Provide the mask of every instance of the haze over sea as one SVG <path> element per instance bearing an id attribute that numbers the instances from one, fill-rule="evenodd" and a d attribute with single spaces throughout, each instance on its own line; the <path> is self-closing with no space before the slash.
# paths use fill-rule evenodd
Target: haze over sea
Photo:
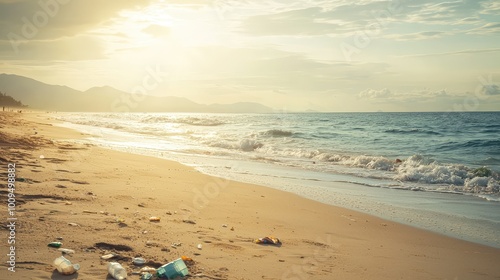
<path id="1" fill-rule="evenodd" d="M 500 215 L 500 112 L 443 112 L 439 113 L 317 113 L 241 114 L 153 113 L 79 113 L 57 114 L 56 118 L 65 122 L 64 126 L 75 128 L 92 136 L 88 140 L 106 147 L 176 160 L 195 167 L 199 170 L 217 176 L 264 185 L 288 191 L 326 203 L 346 207 L 464 239 L 500 248 Z"/>

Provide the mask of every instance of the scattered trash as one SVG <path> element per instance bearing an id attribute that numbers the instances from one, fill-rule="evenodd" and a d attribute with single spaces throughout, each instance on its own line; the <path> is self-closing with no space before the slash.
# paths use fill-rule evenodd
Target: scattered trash
<path id="1" fill-rule="evenodd" d="M 198 244 L 197 247 L 200 251 L 202 248 L 202 244 Z"/>
<path id="2" fill-rule="evenodd" d="M 59 248 L 58 251 L 60 251 L 64 254 L 74 254 L 75 252 L 74 250 L 65 248 Z"/>
<path id="3" fill-rule="evenodd" d="M 172 242 L 171 247 L 176 248 L 181 246 L 183 244 L 181 243 L 173 243 Z"/>
<path id="4" fill-rule="evenodd" d="M 143 234 L 147 234 L 148 232 L 149 231 L 145 230 L 141 233 Z"/>
<path id="5" fill-rule="evenodd" d="M 40 155 L 39 157 L 40 159 L 44 159 L 46 157 L 44 155 Z"/>
<path id="6" fill-rule="evenodd" d="M 114 258 L 118 256 L 117 254 L 108 254 L 101 256 L 101 259 L 106 260 L 108 260 Z"/>
<path id="7" fill-rule="evenodd" d="M 120 280 L 126 279 L 127 277 L 127 273 L 120 263 L 114 262 L 110 262 L 108 265 L 108 271 L 111 276 L 115 279 Z"/>
<path id="8" fill-rule="evenodd" d="M 63 202 L 66 204 L 64 205 L 72 205 L 72 202 L 67 201 Z"/>
<path id="9" fill-rule="evenodd" d="M 143 203 L 139 203 L 138 206 L 141 207 L 145 207 L 145 204 Z"/>
<path id="10" fill-rule="evenodd" d="M 80 225 L 76 223 L 71 222 L 67 224 L 71 226 L 75 226 L 79 227 Z"/>
<path id="11" fill-rule="evenodd" d="M 160 221 L 160 217 L 153 216 L 149 218 L 149 221 L 152 222 L 159 222 Z"/>
<path id="12" fill-rule="evenodd" d="M 255 243 L 260 244 L 265 244 L 276 245 L 280 246 L 282 244 L 280 240 L 277 238 L 270 236 L 268 237 L 261 238 L 254 240 Z"/>
<path id="13" fill-rule="evenodd" d="M 143 274 L 142 274 L 140 278 L 142 280 L 149 280 L 153 278 L 153 274 L 152 274 L 148 272 L 147 272 Z"/>
<path id="14" fill-rule="evenodd" d="M 95 214 L 99 213 L 97 211 L 83 210 L 83 213 Z"/>
<path id="15" fill-rule="evenodd" d="M 80 265 L 78 264 L 73 264 L 67 259 L 63 256 L 56 258 L 53 263 L 54 267 L 56 268 L 58 272 L 64 275 L 69 275 L 73 274 L 80 269 Z"/>
<path id="16" fill-rule="evenodd" d="M 173 214 L 169 211 L 165 213 L 168 215 L 172 215 Z"/>
<path id="17" fill-rule="evenodd" d="M 109 212 L 105 211 L 99 211 L 99 213 L 105 215 L 109 215 Z"/>
<path id="18" fill-rule="evenodd" d="M 227 224 L 223 224 L 222 227 L 227 228 Z"/>
<path id="19" fill-rule="evenodd" d="M 164 265 L 157 269 L 156 276 L 160 278 L 174 279 L 178 277 L 182 277 L 188 275 L 189 273 L 187 266 L 181 258 L 178 259 Z"/>
<path id="20" fill-rule="evenodd" d="M 139 271 L 143 272 L 156 273 L 156 269 L 152 267 L 147 266 L 140 269 L 142 270 Z"/>
<path id="21" fill-rule="evenodd" d="M 186 261 L 191 262 L 193 261 L 193 259 L 189 257 L 185 256 L 182 256 L 181 259 L 186 262 Z"/>
<path id="22" fill-rule="evenodd" d="M 196 222 L 191 220 L 183 220 L 184 223 L 192 224 L 196 224 Z"/>
<path id="23" fill-rule="evenodd" d="M 49 247 L 58 248 L 59 248 L 63 245 L 62 244 L 61 242 L 52 242 L 48 244 Z"/>
<path id="24" fill-rule="evenodd" d="M 125 219 L 123 218 L 117 218 L 116 221 L 118 223 L 125 223 Z"/>
<path id="25" fill-rule="evenodd" d="M 63 240 L 63 237 L 58 237 L 55 239 L 59 240 Z"/>
<path id="26" fill-rule="evenodd" d="M 132 261 L 133 264 L 137 266 L 141 266 L 145 264 L 146 262 L 144 258 L 138 257 L 137 258 L 133 258 Z"/>

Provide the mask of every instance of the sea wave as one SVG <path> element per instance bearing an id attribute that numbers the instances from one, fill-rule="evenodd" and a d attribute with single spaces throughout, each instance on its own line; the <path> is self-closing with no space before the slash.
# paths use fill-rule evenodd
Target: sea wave
<path id="1" fill-rule="evenodd" d="M 489 153 L 500 154 L 500 140 L 482 139 L 473 139 L 475 140 L 464 141 L 466 142 L 461 142 L 455 141 L 442 144 L 438 146 L 437 145 L 437 150 L 443 151 L 447 151 L 468 148 L 480 148 L 491 149 Z"/>
<path id="2" fill-rule="evenodd" d="M 305 149 L 291 149 L 273 150 L 273 147 L 259 149 L 260 152 L 265 152 L 269 155 L 289 157 L 307 158 L 317 162 L 329 163 L 342 166 L 372 170 L 383 171 L 387 179 L 391 179 L 399 182 L 418 183 L 424 185 L 444 186 L 447 191 L 477 194 L 489 194 L 500 195 L 499 185 L 500 175 L 487 167 L 474 168 L 461 164 L 450 164 L 438 162 L 431 157 L 420 155 L 413 155 L 407 158 L 397 159 L 379 156 L 338 154 L 330 152 L 315 150 L 313 151 Z"/>
<path id="3" fill-rule="evenodd" d="M 260 133 L 261 135 L 269 137 L 290 137 L 295 134 L 291 131 L 276 129 L 272 129 Z"/>
<path id="4" fill-rule="evenodd" d="M 418 129 L 389 129 L 384 131 L 385 133 L 400 134 L 415 134 L 434 135 L 441 135 L 441 133 L 432 130 Z"/>
<path id="5" fill-rule="evenodd" d="M 221 148 L 233 150 L 238 150 L 248 152 L 250 152 L 260 148 L 264 146 L 264 144 L 260 142 L 255 139 L 250 139 L 246 138 L 239 141 L 234 140 L 234 141 L 227 140 L 213 139 L 204 141 L 203 144 L 207 145 L 211 147 Z"/>
<path id="6" fill-rule="evenodd" d="M 223 125 L 226 123 L 216 118 L 189 117 L 167 116 L 148 116 L 140 120 L 141 123 L 166 123 L 185 124 L 195 126 L 216 126 Z"/>

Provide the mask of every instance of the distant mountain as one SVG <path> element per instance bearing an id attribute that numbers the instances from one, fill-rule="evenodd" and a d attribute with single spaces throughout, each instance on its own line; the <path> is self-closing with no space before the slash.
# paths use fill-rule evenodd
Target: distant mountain
<path id="1" fill-rule="evenodd" d="M 16 100 L 10 96 L 4 93 L 0 92 L 0 107 L 14 107 L 18 108 L 21 107 L 26 107 L 20 101 Z"/>
<path id="2" fill-rule="evenodd" d="M 65 86 L 50 85 L 37 81 L 33 79 L 21 76 L 4 74 L 0 74 L 0 91 L 9 93 L 9 95 L 27 105 L 31 108 L 37 109 L 64 110 L 72 111 L 78 108 L 77 104 L 73 101 L 81 92 Z"/>
<path id="3" fill-rule="evenodd" d="M 172 96 L 162 97 L 146 95 L 136 95 L 129 93 L 107 86 L 99 87 L 95 87 L 83 92 L 64 86 L 46 84 L 27 77 L 7 74 L 0 74 L 0 91 L 8 92 L 12 97 L 23 102 L 31 108 L 36 109 L 62 111 L 122 112 L 203 112 L 226 113 L 269 113 L 273 112 L 272 108 L 256 103 L 247 102 L 230 104 L 219 104 L 205 105 L 194 102 L 185 98 Z"/>

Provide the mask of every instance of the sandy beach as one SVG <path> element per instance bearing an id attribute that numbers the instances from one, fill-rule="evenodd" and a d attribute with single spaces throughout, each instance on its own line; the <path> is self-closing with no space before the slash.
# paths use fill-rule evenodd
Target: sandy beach
<path id="1" fill-rule="evenodd" d="M 70 140 L 85 137 L 81 133 L 52 125 L 53 121 L 44 113 L 13 113 L 1 112 L 0 117 L 0 132 L 2 188 L 0 192 L 4 206 L 2 212 L 1 279 L 107 279 L 107 262 L 99 257 L 116 252 L 118 261 L 128 270 L 129 279 L 140 279 L 132 272 L 140 270 L 130 262 L 133 257 L 144 257 L 150 266 L 158 267 L 182 256 L 190 257 L 194 261 L 188 263 L 190 278 L 197 279 L 494 279 L 500 279 L 500 249 L 493 248 L 448 237 L 345 209 L 323 204 L 288 193 L 261 186 L 230 181 L 205 175 L 192 168 L 167 160 L 113 151 L 90 145 L 74 143 Z M 82 267 L 77 274 L 62 277 L 52 266 L 52 261 L 62 253 L 46 244 L 59 240 L 63 243 L 62 247 L 74 250 L 67 258 Z M 7 210 L 7 187 L 8 164 L 15 164 L 15 212 L 10 216 Z M 7 219 L 15 217 L 15 273 L 8 270 L 7 256 L 11 251 L 8 243 L 9 229 Z M 253 242 L 257 237 L 274 236 L 283 241 L 281 246 L 260 245 Z M 160 222 L 149 222 L 151 216 L 160 217 Z"/>

